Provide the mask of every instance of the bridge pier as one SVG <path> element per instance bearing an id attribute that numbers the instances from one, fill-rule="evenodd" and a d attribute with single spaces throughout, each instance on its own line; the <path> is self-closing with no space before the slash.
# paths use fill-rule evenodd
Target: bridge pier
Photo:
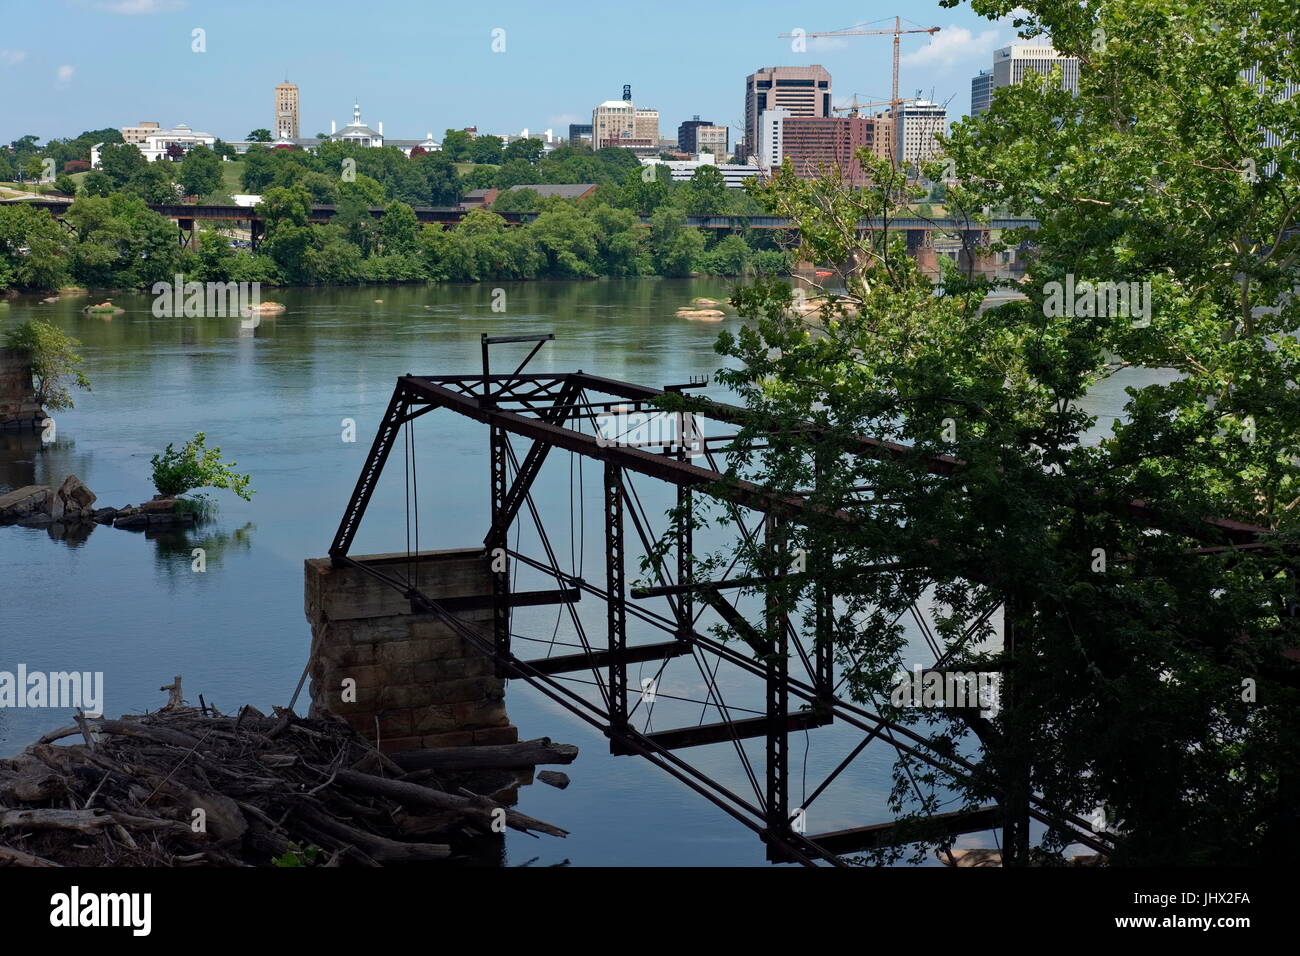
<path id="1" fill-rule="evenodd" d="M 432 614 L 413 611 L 411 601 L 387 582 L 353 565 L 336 566 L 328 557 L 305 561 L 305 609 L 313 634 L 309 663 L 311 712 L 337 715 L 388 752 L 435 747 L 515 743 L 519 737 L 504 708 L 505 680 L 494 675 L 494 661 Z M 461 550 L 357 556 L 353 559 L 380 575 L 411 581 L 423 594 L 455 611 L 458 618 L 491 634 L 493 587 L 490 556 L 482 548 Z"/>
<path id="2" fill-rule="evenodd" d="M 179 231 L 179 241 L 181 246 L 196 250 L 198 249 L 198 239 L 196 225 L 196 220 L 192 218 L 187 219 L 183 218 L 177 220 Z"/>
<path id="3" fill-rule="evenodd" d="M 998 265 L 995 255 L 988 251 L 989 237 L 989 230 L 970 230 L 963 233 L 963 245 L 958 258 L 958 266 L 963 273 L 969 272 L 974 275 L 992 278 L 996 275 Z"/>

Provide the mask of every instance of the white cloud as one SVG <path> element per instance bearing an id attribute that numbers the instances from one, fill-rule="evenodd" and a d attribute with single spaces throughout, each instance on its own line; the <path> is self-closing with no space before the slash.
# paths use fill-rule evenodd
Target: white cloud
<path id="1" fill-rule="evenodd" d="M 555 114 L 548 118 L 548 125 L 555 129 L 561 130 L 564 135 L 567 135 L 567 129 L 568 125 L 590 122 L 590 113 L 584 120 L 575 114 L 569 113 Z"/>
<path id="2" fill-rule="evenodd" d="M 26 59 L 27 54 L 26 50 L 0 49 L 0 63 L 6 66 L 17 65 Z"/>
<path id="3" fill-rule="evenodd" d="M 144 15 L 174 11 L 181 9 L 185 6 L 185 0 L 101 0 L 96 5 L 101 9 L 112 13 L 124 15 Z"/>
<path id="4" fill-rule="evenodd" d="M 945 70 L 967 61 L 988 58 L 999 44 L 999 31 L 995 29 L 982 31 L 977 35 L 965 28 L 949 25 L 936 34 L 932 35 L 928 43 L 918 50 L 904 54 L 901 58 L 902 62 L 912 66 L 934 67 Z"/>
<path id="5" fill-rule="evenodd" d="M 69 65 L 60 65 L 56 71 L 56 89 L 63 89 L 70 85 L 75 71 L 73 66 Z"/>

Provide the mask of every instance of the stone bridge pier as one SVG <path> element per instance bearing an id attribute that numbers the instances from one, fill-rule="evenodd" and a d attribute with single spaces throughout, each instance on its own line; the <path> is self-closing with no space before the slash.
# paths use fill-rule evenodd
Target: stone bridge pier
<path id="1" fill-rule="evenodd" d="M 494 662 L 432 614 L 414 612 L 401 592 L 355 566 L 335 566 L 328 557 L 305 561 L 305 610 L 313 632 L 309 666 L 312 714 L 337 714 L 387 752 L 427 748 L 518 742 L 518 731 L 510 722 L 504 705 L 505 680 L 494 676 Z M 481 548 L 445 551 L 354 556 L 354 560 L 394 578 L 412 580 L 426 596 L 446 604 L 463 620 L 492 632 L 490 559 Z"/>

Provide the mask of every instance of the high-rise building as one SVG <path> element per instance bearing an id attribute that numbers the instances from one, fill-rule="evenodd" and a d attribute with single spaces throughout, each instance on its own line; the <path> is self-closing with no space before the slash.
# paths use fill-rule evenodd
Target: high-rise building
<path id="1" fill-rule="evenodd" d="M 755 158 L 760 168 L 769 172 L 788 160 L 795 174 L 802 178 L 814 178 L 836 169 L 847 183 L 856 186 L 866 185 L 868 178 L 857 155 L 863 147 L 875 155 L 887 155 L 892 125 L 887 117 L 820 117 L 794 116 L 786 109 L 763 111 L 758 124 Z"/>
<path id="2" fill-rule="evenodd" d="M 614 146 L 631 149 L 641 152 L 657 152 L 659 148 L 658 131 L 659 111 L 647 108 L 637 109 L 631 97 L 630 85 L 624 85 L 622 99 L 605 101 L 597 106 L 592 112 L 592 149 Z"/>
<path id="3" fill-rule="evenodd" d="M 631 101 L 621 100 L 609 100 L 598 105 L 592 112 L 592 145 L 595 150 L 612 145 L 620 145 L 622 141 L 635 139 L 635 108 Z"/>
<path id="4" fill-rule="evenodd" d="M 757 151 L 759 118 L 764 111 L 784 109 L 792 116 L 831 117 L 831 75 L 824 67 L 815 64 L 810 66 L 786 67 L 764 67 L 747 77 L 745 103 L 745 141 L 738 150 L 743 160 Z"/>
<path id="5" fill-rule="evenodd" d="M 712 125 L 711 121 L 701 120 L 698 114 L 695 114 L 691 120 L 685 121 L 679 125 L 677 135 L 677 145 L 680 150 L 687 153 L 698 153 L 695 130 L 700 127 Z"/>
<path id="6" fill-rule="evenodd" d="M 926 100 L 911 100 L 900 103 L 895 131 L 894 153 L 895 161 L 900 165 L 918 167 L 940 151 L 937 137 L 947 131 L 946 107 Z"/>
<path id="7" fill-rule="evenodd" d="M 981 70 L 978 75 L 971 80 L 971 101 L 970 116 L 977 116 L 987 111 L 991 104 L 994 78 L 992 70 Z"/>
<path id="8" fill-rule="evenodd" d="M 658 109 L 636 108 L 634 119 L 634 138 L 640 140 L 648 139 L 657 144 L 659 139 L 659 127 L 660 115 Z"/>
<path id="9" fill-rule="evenodd" d="M 1050 75 L 1054 68 L 1059 66 L 1062 72 L 1060 89 L 1072 92 L 1077 91 L 1080 65 L 1078 58 L 1063 56 L 1050 45 L 1030 41 L 1013 43 L 994 52 L 993 69 L 993 90 L 1019 84 L 1027 73 L 1034 72 L 1044 76 Z"/>
<path id="10" fill-rule="evenodd" d="M 275 86 L 275 136 L 277 140 L 293 142 L 299 138 L 299 87 L 295 84 L 285 82 Z"/>
<path id="11" fill-rule="evenodd" d="M 702 120 L 697 113 L 693 118 L 678 125 L 677 146 L 683 152 L 694 155 L 704 151 L 711 153 L 716 157 L 728 155 L 729 141 L 729 131 L 727 127 L 716 125 L 709 121 Z"/>
<path id="12" fill-rule="evenodd" d="M 568 140 L 571 145 L 577 145 L 579 142 L 584 141 L 591 145 L 593 134 L 593 128 L 591 124 L 570 124 L 568 128 Z"/>
<path id="13" fill-rule="evenodd" d="M 695 131 L 696 148 L 694 152 L 708 152 L 719 158 L 726 158 L 729 154 L 729 130 L 727 126 L 708 125 L 697 127 Z"/>

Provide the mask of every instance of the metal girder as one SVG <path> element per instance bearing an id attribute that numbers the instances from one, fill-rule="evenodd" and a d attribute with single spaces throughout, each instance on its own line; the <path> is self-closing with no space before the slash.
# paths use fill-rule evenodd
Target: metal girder
<path id="1" fill-rule="evenodd" d="M 376 484 L 406 416 L 407 408 L 407 398 L 400 381 L 391 398 L 355 486 L 330 548 L 329 555 L 336 559 L 346 555 L 355 537 L 357 529 L 372 496 Z"/>
<path id="2" fill-rule="evenodd" d="M 516 592 L 506 594 L 503 599 L 493 595 L 482 595 L 440 598 L 439 603 L 449 611 L 477 610 L 494 607 L 498 600 L 503 600 L 509 608 L 577 603 L 582 598 L 580 589 L 557 589 Z"/>
<path id="3" fill-rule="evenodd" d="M 440 406 L 489 425 L 492 523 L 484 544 L 492 561 L 492 596 L 431 601 L 408 582 L 378 574 L 422 609 L 456 621 L 450 612 L 492 606 L 493 626 L 467 638 L 493 657 L 501 677 L 521 678 L 606 733 L 613 753 L 638 754 L 677 777 L 762 836 L 773 859 L 809 861 L 906 840 L 907 830 L 889 823 L 808 837 L 792 830 L 788 792 L 788 734 L 827 725 L 837 718 L 867 737 L 813 793 L 815 799 L 868 742 L 884 733 L 898 750 L 960 780 L 989 772 L 958 755 L 933 751 L 928 739 L 833 694 L 833 597 L 817 560 L 810 558 L 807 574 L 695 582 L 691 562 L 690 507 L 696 490 L 765 514 L 771 547 L 786 522 L 857 518 L 842 510 L 831 513 L 808 501 L 806 493 L 782 494 L 693 463 L 679 450 L 657 454 L 638 448 L 605 445 L 570 422 L 617 403 L 586 400 L 586 390 L 636 403 L 656 401 L 665 391 L 583 374 L 524 375 L 519 368 L 514 375 L 403 377 L 398 382 L 329 553 L 343 563 L 401 425 Z M 764 682 L 766 695 L 762 715 L 647 733 L 630 728 L 627 665 L 693 655 L 697 650 Z M 603 462 L 606 553 L 605 591 L 560 570 L 529 492 L 552 446 Z M 640 473 L 673 484 L 682 519 L 676 531 L 676 583 L 631 591 L 633 596 L 677 597 L 670 617 L 625 601 L 624 501 L 644 543 L 646 535 L 629 478 Z M 607 647 L 531 661 L 518 658 L 511 647 L 510 608 L 517 606 L 575 602 L 585 589 L 607 602 Z M 1006 786 L 999 806 L 930 818 L 943 834 L 1003 827 L 1008 866 L 1027 859 L 1029 817 L 1070 828 L 1080 842 L 1106 853 L 1108 838 L 1090 833 L 1086 821 L 1051 805 L 1028 788 L 1027 764 L 995 779 Z M 812 678 L 809 684 L 790 677 L 790 627 L 769 593 L 763 632 L 753 627 L 719 592 L 723 588 L 754 587 L 811 577 L 817 609 L 814 659 L 795 645 Z M 765 737 L 766 787 L 753 780 L 757 806 L 673 755 L 679 750 L 730 742 Z M 535 565 L 556 576 L 557 590 L 510 593 L 507 532 L 526 502 L 538 524 L 551 566 Z M 693 601 L 707 602 L 748 645 L 756 657 L 695 630 Z M 587 669 L 609 679 L 604 708 L 555 682 L 554 676 Z M 1191 530 L 1230 540 L 1260 541 L 1263 530 L 1235 522 L 1210 520 Z M 627 614 L 675 636 L 670 642 L 628 646 Z M 739 426 L 754 421 L 753 411 L 711 402 L 702 414 Z M 899 457 L 917 454 L 905 446 L 863 438 L 857 442 L 861 454 Z M 962 463 L 933 455 L 924 462 L 932 474 L 951 474 Z M 1159 526 L 1159 516 L 1140 501 L 1127 506 L 1132 515 Z M 533 441 L 521 464 L 509 444 L 513 434 Z M 1015 655 L 1015 632 L 1007 624 L 1006 654 Z M 516 464 L 514 484 L 508 483 L 511 462 Z M 898 570 L 901 563 L 866 570 Z M 519 410 L 500 407 L 505 402 L 525 406 Z"/>
<path id="4" fill-rule="evenodd" d="M 617 663 L 627 664 L 669 659 L 689 653 L 689 648 L 682 640 L 642 645 L 628 646 L 620 653 L 607 650 L 594 650 L 590 653 L 583 652 L 530 660 L 526 662 L 539 673 L 554 674 L 597 669 Z"/>
<path id="5" fill-rule="evenodd" d="M 604 509 L 605 513 L 607 616 L 609 689 L 611 725 L 619 729 L 626 728 L 628 711 L 626 659 L 626 617 L 624 579 L 623 489 L 621 471 L 613 462 L 606 462 L 604 470 Z"/>
<path id="6" fill-rule="evenodd" d="M 486 549 L 491 559 L 493 625 L 497 664 L 496 676 L 502 677 L 508 676 L 499 662 L 510 654 L 511 635 L 510 630 L 510 610 L 507 601 L 509 593 L 509 565 L 507 549 L 507 525 L 500 520 L 506 506 L 507 488 L 507 433 L 494 425 L 490 431 L 491 532 L 486 543 Z"/>
<path id="7" fill-rule="evenodd" d="M 494 513 L 491 527 L 485 539 L 485 545 L 491 547 L 491 542 L 505 535 L 518 513 L 552 446 L 542 440 L 535 440 L 525 457 L 498 513 Z M 572 401 L 578 392 L 576 386 L 566 380 L 555 403 L 544 417 L 562 427 L 568 416 Z"/>
<path id="8" fill-rule="evenodd" d="M 828 725 L 831 719 L 812 710 L 802 710 L 777 715 L 772 720 L 766 715 L 738 720 L 714 722 L 648 733 L 647 738 L 666 750 L 673 750 L 768 736 L 778 736 Z"/>
<path id="9" fill-rule="evenodd" d="M 893 821 L 883 823 L 809 835 L 808 839 L 825 850 L 836 853 L 852 853 L 907 843 L 916 839 L 915 823 Z M 953 836 L 996 828 L 1001 820 L 1001 809 L 995 805 L 967 811 L 956 811 L 931 815 L 922 822 L 928 831 Z M 788 861 L 777 847 L 769 854 L 779 861 Z"/>

